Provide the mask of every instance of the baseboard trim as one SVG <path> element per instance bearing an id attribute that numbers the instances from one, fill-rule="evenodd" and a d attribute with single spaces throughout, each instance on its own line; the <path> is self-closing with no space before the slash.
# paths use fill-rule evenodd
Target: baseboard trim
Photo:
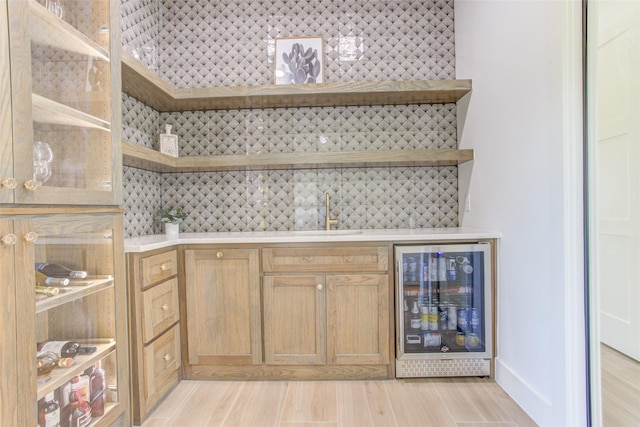
<path id="1" fill-rule="evenodd" d="M 550 415 L 552 414 L 552 403 L 522 378 L 512 369 L 498 358 L 496 358 L 495 363 L 496 376 L 495 377 L 496 381 L 515 402 L 539 425 L 553 425 Z"/>

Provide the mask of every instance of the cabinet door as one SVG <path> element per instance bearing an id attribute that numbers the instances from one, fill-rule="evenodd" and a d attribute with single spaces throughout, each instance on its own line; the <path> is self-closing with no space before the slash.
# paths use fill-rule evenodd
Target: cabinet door
<path id="1" fill-rule="evenodd" d="M 21 308 L 15 312 L 18 335 L 15 355 L 19 381 L 18 402 L 34 402 L 33 406 L 19 406 L 17 425 L 36 425 L 38 408 L 35 403 L 42 404 L 45 396 L 51 391 L 61 404 L 69 394 L 65 391 L 73 377 L 81 375 L 99 361 L 106 373 L 106 384 L 117 387 L 118 401 L 108 402 L 102 419 L 107 426 L 128 411 L 128 365 L 126 311 L 123 258 L 122 251 L 123 244 L 122 215 L 105 213 L 76 215 L 22 215 L 13 217 L 16 238 L 14 270 L 16 306 Z M 75 356 L 72 367 L 54 369 L 49 373 L 37 377 L 36 366 L 37 343 L 46 341 L 78 341 L 82 346 L 95 348 L 91 354 Z M 36 293 L 35 263 L 58 263 L 78 271 L 85 271 L 89 275 L 84 279 L 71 280 L 69 285 L 61 288 L 58 295 L 46 297 Z"/>
<path id="2" fill-rule="evenodd" d="M 116 122 L 120 124 L 119 32 L 109 29 L 119 29 L 118 17 L 118 2 L 103 0 L 61 2 L 62 10 L 55 14 L 36 1 L 8 0 L 8 13 L 11 74 L 11 116 L 13 132 L 11 146 L 4 140 L 2 150 L 12 155 L 13 177 L 17 183 L 11 197 L 14 203 L 102 205 L 121 204 L 121 132 Z"/>
<path id="3" fill-rule="evenodd" d="M 387 364 L 389 360 L 389 280 L 388 275 L 378 274 L 346 274 L 342 275 L 328 275 L 326 279 L 328 289 L 327 296 L 327 364 Z"/>
<path id="4" fill-rule="evenodd" d="M 186 328 L 187 334 L 188 362 L 192 365 L 237 364 L 261 364 L 262 359 L 261 344 L 260 292 L 259 281 L 259 257 L 257 249 L 239 249 L 218 248 L 185 250 Z"/>
<path id="5" fill-rule="evenodd" d="M 264 319 L 265 341 L 265 363 L 270 364 L 284 364 L 307 365 L 322 364 L 326 363 L 326 320 L 324 280 L 324 275 L 275 275 L 264 277 Z"/>

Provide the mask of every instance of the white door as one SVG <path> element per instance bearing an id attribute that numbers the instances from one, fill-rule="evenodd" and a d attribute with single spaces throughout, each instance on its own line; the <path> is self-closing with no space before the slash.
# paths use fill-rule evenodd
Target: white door
<path id="1" fill-rule="evenodd" d="M 637 2 L 599 1 L 599 6 L 597 86 L 596 159 L 596 226 L 595 259 L 600 300 L 600 330 L 602 342 L 640 361 L 640 130 L 640 7 Z"/>

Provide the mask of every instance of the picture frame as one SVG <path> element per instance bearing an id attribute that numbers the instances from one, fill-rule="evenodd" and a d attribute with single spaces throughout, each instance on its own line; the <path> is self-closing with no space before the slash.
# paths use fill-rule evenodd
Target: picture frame
<path id="1" fill-rule="evenodd" d="M 311 36 L 307 37 L 298 37 L 276 38 L 275 43 L 274 67 L 275 81 L 275 85 L 294 84 L 323 83 L 324 77 L 324 39 L 320 36 Z"/>

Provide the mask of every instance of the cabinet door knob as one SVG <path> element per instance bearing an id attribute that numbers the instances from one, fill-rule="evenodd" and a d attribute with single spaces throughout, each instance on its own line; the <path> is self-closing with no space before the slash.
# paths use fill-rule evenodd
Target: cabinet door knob
<path id="1" fill-rule="evenodd" d="M 321 284 L 317 284 L 316 288 L 319 290 L 322 290 L 323 289 L 323 285 Z"/>
<path id="2" fill-rule="evenodd" d="M 5 234 L 0 240 L 4 245 L 15 245 L 17 241 L 16 236 L 13 234 Z"/>
<path id="3" fill-rule="evenodd" d="M 166 271 L 170 269 L 170 266 L 166 264 L 162 264 L 160 267 L 161 272 L 162 271 Z"/>
<path id="4" fill-rule="evenodd" d="M 166 303 L 162 305 L 161 308 L 163 311 L 167 311 L 169 308 L 168 303 L 167 305 Z"/>
<path id="5" fill-rule="evenodd" d="M 25 180 L 24 186 L 27 190 L 32 191 L 36 190 L 38 186 L 37 182 L 33 180 L 27 180 L 26 182 Z"/>
<path id="6" fill-rule="evenodd" d="M 224 255 L 223 252 L 219 251 L 221 252 L 217 252 L 216 256 L 218 257 L 216 258 L 223 258 Z"/>
<path id="7" fill-rule="evenodd" d="M 9 189 L 15 189 L 17 186 L 17 181 L 13 178 L 6 178 L 1 181 L 1 185 L 6 188 Z"/>
<path id="8" fill-rule="evenodd" d="M 163 357 L 163 361 L 164 359 L 167 363 L 168 362 L 171 360 L 171 356 L 169 354 L 165 354 Z"/>
<path id="9" fill-rule="evenodd" d="M 25 241 L 32 243 L 36 241 L 38 238 L 38 234 L 32 231 L 27 233 L 23 236 L 23 237 Z"/>

